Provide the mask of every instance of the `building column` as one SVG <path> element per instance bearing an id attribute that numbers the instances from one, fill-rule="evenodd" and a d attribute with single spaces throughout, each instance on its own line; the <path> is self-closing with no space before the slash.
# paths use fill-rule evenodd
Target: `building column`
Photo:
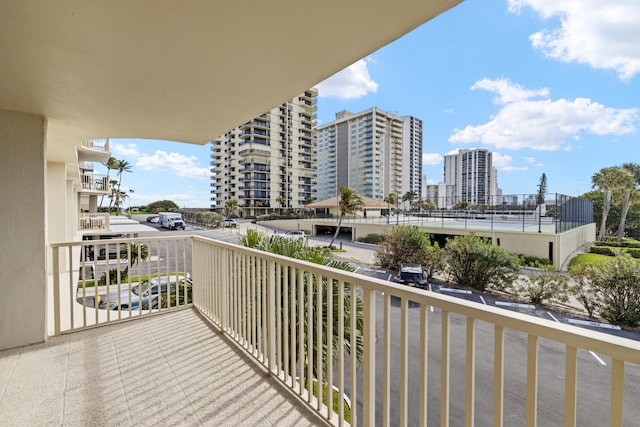
<path id="1" fill-rule="evenodd" d="M 0 274 L 3 279 L 0 284 L 0 350 L 44 341 L 46 337 L 46 301 L 47 295 L 46 252 L 46 169 L 46 118 L 39 116 L 4 110 L 0 110 L 0 145 L 3 153 L 0 157 L 0 195 L 2 199 L 0 206 Z"/>

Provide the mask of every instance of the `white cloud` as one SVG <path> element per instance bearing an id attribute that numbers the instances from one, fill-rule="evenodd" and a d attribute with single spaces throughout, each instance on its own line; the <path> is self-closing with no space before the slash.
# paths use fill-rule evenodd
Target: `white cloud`
<path id="1" fill-rule="evenodd" d="M 462 130 L 457 129 L 449 139 L 450 143 L 480 143 L 502 149 L 528 149 L 554 151 L 568 148 L 570 141 L 579 141 L 583 132 L 599 135 L 618 135 L 636 132 L 635 122 L 638 118 L 638 109 L 617 109 L 605 106 L 586 98 L 577 98 L 573 100 L 561 99 L 556 100 L 546 99 L 532 100 L 533 97 L 543 97 L 548 95 L 548 89 L 530 90 L 504 79 L 493 80 L 483 79 L 472 86 L 472 89 L 484 89 L 499 94 L 494 101 L 502 106 L 501 110 L 485 124 L 475 126 L 469 125 Z"/>
<path id="2" fill-rule="evenodd" d="M 548 88 L 543 88 L 535 90 L 529 90 L 518 84 L 513 83 L 507 79 L 500 79 L 492 80 L 485 78 L 474 84 L 471 88 L 472 90 L 481 89 L 496 93 L 500 96 L 494 99 L 494 103 L 503 105 L 508 103 L 522 101 L 534 97 L 546 97 L 550 94 Z"/>
<path id="3" fill-rule="evenodd" d="M 614 70 L 622 80 L 629 80 L 640 72 L 640 24 L 640 2 L 636 0 L 619 0 L 604 2 L 600 0 L 509 0 L 509 11 L 519 13 L 522 8 L 528 6 L 546 19 L 556 17 L 560 18 L 560 27 L 552 29 L 544 29 L 531 35 L 530 39 L 533 47 L 540 50 L 548 57 L 566 62 L 575 62 L 587 64 L 594 68 Z"/>
<path id="4" fill-rule="evenodd" d="M 447 114 L 452 114 L 456 111 L 455 110 L 454 108 L 448 108 L 444 110 L 444 113 Z"/>
<path id="5" fill-rule="evenodd" d="M 435 153 L 423 153 L 423 156 L 422 161 L 423 165 L 429 165 L 431 166 L 441 164 L 443 160 L 443 156 L 439 154 Z"/>
<path id="6" fill-rule="evenodd" d="M 427 179 L 427 185 L 436 185 L 440 182 L 438 180 L 432 179 Z"/>
<path id="7" fill-rule="evenodd" d="M 367 60 L 362 59 L 339 72 L 317 85 L 319 97 L 329 97 L 341 99 L 353 99 L 363 97 L 369 93 L 377 91 L 378 85 L 375 81 L 371 79 L 367 66 L 368 62 L 372 62 L 371 58 Z"/>
<path id="8" fill-rule="evenodd" d="M 536 159 L 532 157 L 526 157 L 524 158 L 527 163 L 531 164 L 535 163 Z"/>
<path id="9" fill-rule="evenodd" d="M 139 152 L 136 144 L 129 144 L 125 145 L 116 143 L 110 145 L 112 153 L 118 155 L 118 156 L 131 157 L 137 158 L 141 156 L 141 153 Z"/>
<path id="10" fill-rule="evenodd" d="M 504 155 L 497 152 L 493 152 L 492 155 L 492 163 L 494 167 L 499 168 L 505 167 L 509 165 L 513 160 L 513 158 L 512 157 L 508 155 Z"/>
<path id="11" fill-rule="evenodd" d="M 169 153 L 159 150 L 152 155 L 142 154 L 135 165 L 142 170 L 164 170 L 171 171 L 177 175 L 185 178 L 206 179 L 210 179 L 210 173 L 208 168 L 204 168 L 198 167 L 196 163 L 198 159 L 194 156 L 186 156 L 175 152 Z"/>

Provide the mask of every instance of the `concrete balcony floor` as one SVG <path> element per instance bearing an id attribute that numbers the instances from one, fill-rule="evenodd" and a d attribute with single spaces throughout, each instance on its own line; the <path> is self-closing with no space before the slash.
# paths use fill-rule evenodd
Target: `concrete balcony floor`
<path id="1" fill-rule="evenodd" d="M 70 426 L 137 425 L 205 425 L 209 426 L 268 425 L 288 426 L 323 425 L 323 421 L 296 399 L 288 391 L 220 333 L 214 329 L 192 309 L 186 309 L 52 338 L 46 343 L 17 348 L 0 352 L 0 426 L 65 425 Z"/>

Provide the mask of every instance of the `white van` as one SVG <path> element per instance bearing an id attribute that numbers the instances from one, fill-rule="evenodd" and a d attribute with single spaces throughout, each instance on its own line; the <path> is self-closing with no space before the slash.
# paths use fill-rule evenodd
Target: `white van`
<path id="1" fill-rule="evenodd" d="M 159 215 L 159 222 L 163 228 L 167 228 L 171 230 L 180 229 L 185 230 L 185 224 L 183 219 L 180 213 L 162 212 L 157 215 Z"/>

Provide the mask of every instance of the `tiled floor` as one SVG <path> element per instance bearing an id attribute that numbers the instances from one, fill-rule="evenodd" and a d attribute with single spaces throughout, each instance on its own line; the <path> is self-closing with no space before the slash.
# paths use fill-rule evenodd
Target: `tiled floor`
<path id="1" fill-rule="evenodd" d="M 53 425 L 76 426 L 130 425 L 177 426 L 204 425 L 211 426 L 258 426 L 269 425 L 288 426 L 321 425 L 322 421 L 300 403 L 219 333 L 213 329 L 193 310 L 188 309 L 53 338 L 43 344 L 28 346 L 0 352 L 0 426 L 26 426 Z"/>

